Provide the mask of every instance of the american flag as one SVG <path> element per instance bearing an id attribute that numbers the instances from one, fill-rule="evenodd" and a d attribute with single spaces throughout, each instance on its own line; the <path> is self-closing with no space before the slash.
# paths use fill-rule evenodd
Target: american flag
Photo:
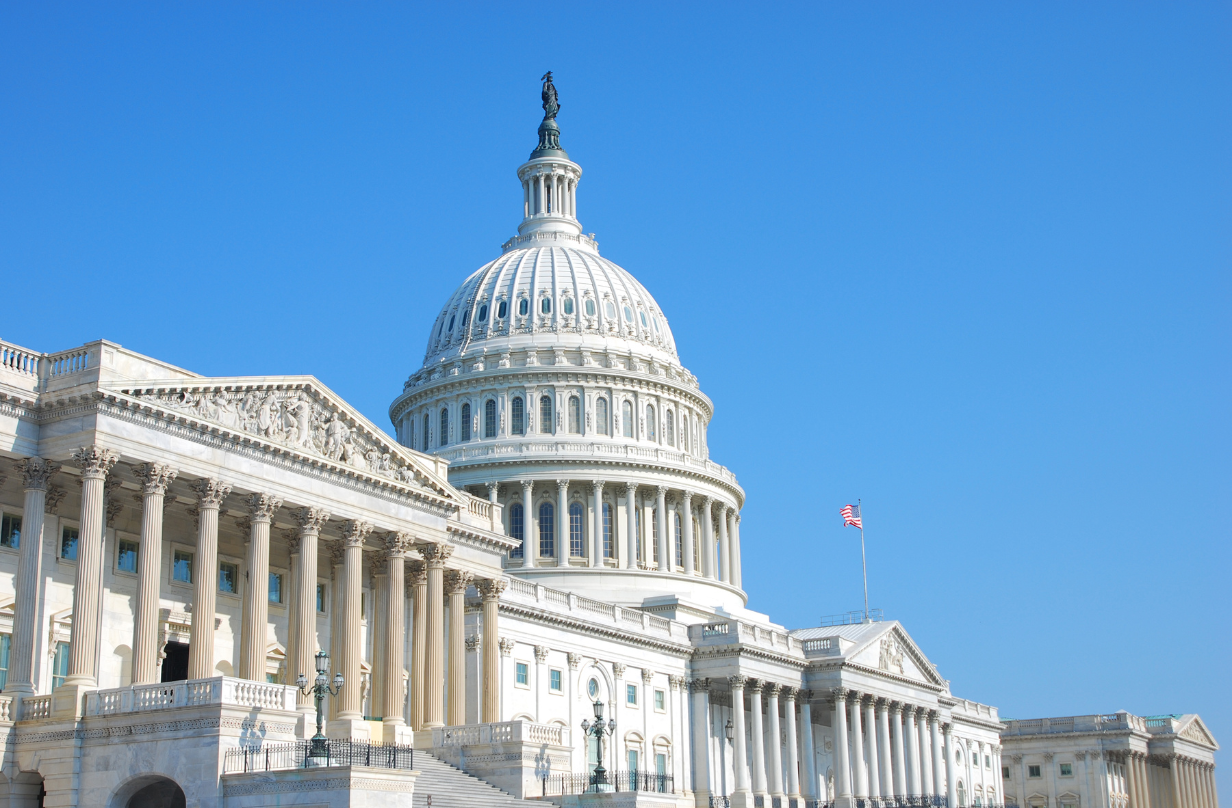
<path id="1" fill-rule="evenodd" d="M 841 509 L 841 514 L 844 519 L 844 526 L 854 526 L 862 530 L 862 521 L 861 517 L 860 506 L 848 504 Z"/>

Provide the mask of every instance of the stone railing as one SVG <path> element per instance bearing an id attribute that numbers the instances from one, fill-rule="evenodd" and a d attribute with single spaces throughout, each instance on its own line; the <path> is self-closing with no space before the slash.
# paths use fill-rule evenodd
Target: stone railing
<path id="1" fill-rule="evenodd" d="M 0 723 L 4 723 L 13 722 L 16 718 L 14 707 L 14 698 L 11 696 L 0 696 Z"/>
<path id="2" fill-rule="evenodd" d="M 1102 714 L 1023 720 L 1015 719 L 1005 720 L 1001 736 L 1021 736 L 1081 732 L 1096 732 L 1123 731 L 1134 729 L 1145 731 L 1151 730 L 1145 719 L 1126 713 Z"/>
<path id="3" fill-rule="evenodd" d="M 26 721 L 47 719 L 51 717 L 52 698 L 50 695 L 26 697 L 21 700 L 20 720 Z"/>
<path id="4" fill-rule="evenodd" d="M 504 533 L 501 512 L 501 506 L 463 491 L 459 491 L 466 506 L 467 513 L 481 522 L 486 529 L 499 533 Z"/>
<path id="5" fill-rule="evenodd" d="M 562 726 L 541 724 L 519 720 L 515 721 L 432 728 L 432 746 L 436 748 L 468 746 L 496 743 L 525 743 L 535 745 L 543 744 L 566 747 L 570 745 L 569 729 Z"/>
<path id="6" fill-rule="evenodd" d="M 689 635 L 695 642 L 703 645 L 742 644 L 753 645 L 793 655 L 803 653 L 801 640 L 784 631 L 772 627 L 762 626 L 735 619 L 728 619 L 690 626 Z"/>
<path id="7" fill-rule="evenodd" d="M 223 705 L 247 708 L 294 711 L 296 707 L 295 687 L 226 677 L 142 685 L 96 691 L 86 695 L 85 716 L 98 716 L 211 705 Z"/>
<path id="8" fill-rule="evenodd" d="M 564 614 L 571 614 L 581 619 L 611 624 L 624 630 L 647 636 L 687 642 L 689 634 L 686 625 L 641 610 L 619 606 L 536 584 L 511 576 L 509 590 L 504 597 L 518 600 L 533 601 L 538 607 Z"/>
<path id="9" fill-rule="evenodd" d="M 802 641 L 802 649 L 806 657 L 827 656 L 839 655 L 840 651 L 840 644 L 836 638 L 827 637 L 827 638 L 806 639 Z"/>

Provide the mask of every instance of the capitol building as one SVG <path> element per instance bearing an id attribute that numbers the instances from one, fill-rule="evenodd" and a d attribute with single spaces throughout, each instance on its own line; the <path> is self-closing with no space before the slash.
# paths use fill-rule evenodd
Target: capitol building
<path id="1" fill-rule="evenodd" d="M 522 219 L 496 258 L 464 279 L 426 329 L 425 359 L 395 393 L 388 412 L 396 439 L 311 376 L 205 377 L 104 340 L 49 354 L 0 341 L 0 806 L 98 806 L 102 808 L 394 808 L 552 805 L 807 808 L 1215 808 L 1214 739 L 1198 716 L 1102 715 L 1006 722 L 995 707 L 961 697 L 899 622 L 864 613 L 810 627 L 785 627 L 751 606 L 742 584 L 742 558 L 772 541 L 740 519 L 746 496 L 734 473 L 711 457 L 707 436 L 715 405 L 681 360 L 667 315 L 633 274 L 606 258 L 580 221 L 582 169 L 561 146 L 556 89 L 546 75 L 537 147 L 518 169 Z"/>

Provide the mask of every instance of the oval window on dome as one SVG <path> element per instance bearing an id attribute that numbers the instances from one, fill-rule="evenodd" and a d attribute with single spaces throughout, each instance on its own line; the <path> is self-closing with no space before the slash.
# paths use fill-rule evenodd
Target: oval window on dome
<path id="1" fill-rule="evenodd" d="M 550 314 L 552 309 L 552 302 L 550 297 L 544 297 L 541 301 L 541 314 Z"/>
<path id="2" fill-rule="evenodd" d="M 572 315 L 574 312 L 574 303 L 572 298 L 565 297 L 563 301 L 563 308 L 564 314 L 568 315 Z"/>
<path id="3" fill-rule="evenodd" d="M 634 319 L 633 311 L 630 307 L 626 305 L 623 309 L 624 316 L 626 321 L 632 323 Z"/>
<path id="4" fill-rule="evenodd" d="M 502 300 L 498 305 L 497 314 L 497 319 L 504 319 L 507 315 L 508 306 L 507 305 L 507 301 Z"/>
<path id="5" fill-rule="evenodd" d="M 595 316 L 595 304 L 593 300 L 587 299 L 585 302 L 585 309 L 586 315 L 591 317 Z"/>
<path id="6" fill-rule="evenodd" d="M 522 316 L 526 316 L 529 311 L 529 301 L 524 298 L 519 301 L 519 314 Z"/>
<path id="7" fill-rule="evenodd" d="M 447 331 L 451 333 L 453 329 L 455 323 L 456 315 L 451 315 L 448 324 Z"/>
<path id="8" fill-rule="evenodd" d="M 639 312 L 640 317 L 643 328 L 648 328 L 649 324 L 645 312 Z"/>
<path id="9" fill-rule="evenodd" d="M 614 305 L 611 301 L 606 301 L 604 309 L 605 310 L 605 314 L 608 318 L 613 319 L 616 317 L 616 313 Z"/>
<path id="10" fill-rule="evenodd" d="M 599 694 L 599 687 L 597 679 L 591 678 L 588 684 L 588 694 L 591 699 L 597 699 Z"/>
<path id="11" fill-rule="evenodd" d="M 488 314 L 488 306 L 485 302 L 480 308 L 478 314 L 478 322 L 486 322 Z"/>

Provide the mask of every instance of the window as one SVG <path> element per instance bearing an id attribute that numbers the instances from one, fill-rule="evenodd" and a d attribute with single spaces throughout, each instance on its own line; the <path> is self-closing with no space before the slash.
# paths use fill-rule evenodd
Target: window
<path id="1" fill-rule="evenodd" d="M 453 329 L 456 317 L 456 314 L 450 316 L 448 323 L 447 331 L 451 333 Z"/>
<path id="2" fill-rule="evenodd" d="M 464 314 L 461 326 L 461 331 L 465 331 L 469 324 L 470 311 L 468 309 Z"/>
<path id="3" fill-rule="evenodd" d="M 991 755 L 985 754 L 985 769 L 991 769 Z"/>
<path id="4" fill-rule="evenodd" d="M 20 544 L 21 522 L 21 518 L 17 516 L 9 514 L 5 514 L 0 521 L 0 546 L 7 547 L 13 549 L 19 549 Z"/>
<path id="5" fill-rule="evenodd" d="M 508 308 L 507 301 L 503 300 L 499 302 L 497 310 L 497 319 L 504 319 L 507 315 Z"/>
<path id="6" fill-rule="evenodd" d="M 525 410 L 524 399 L 521 397 L 514 397 L 511 403 L 511 424 L 512 434 L 517 435 L 525 435 Z"/>
<path id="7" fill-rule="evenodd" d="M 275 673 L 266 673 L 266 682 L 272 684 L 280 684 L 280 678 L 279 674 Z"/>
<path id="8" fill-rule="evenodd" d="M 649 441 L 654 441 L 656 437 L 655 428 L 655 408 L 651 405 L 647 405 L 646 410 L 646 436 Z"/>
<path id="9" fill-rule="evenodd" d="M 62 686 L 67 676 L 69 657 L 69 642 L 59 642 L 57 644 L 53 660 L 52 679 L 52 688 L 54 689 Z"/>
<path id="10" fill-rule="evenodd" d="M 481 323 L 486 321 L 488 313 L 488 306 L 485 302 L 480 308 L 478 314 L 477 321 Z"/>
<path id="11" fill-rule="evenodd" d="M 139 545 L 135 542 L 124 540 L 118 540 L 117 547 L 116 570 L 135 574 L 137 571 L 138 559 L 138 549 Z"/>
<path id="12" fill-rule="evenodd" d="M 627 749 L 627 758 L 628 770 L 631 772 L 635 772 L 639 771 L 639 751 L 635 749 Z"/>
<path id="13" fill-rule="evenodd" d="M 641 323 L 644 329 L 649 327 L 647 317 L 644 311 L 639 312 Z"/>
<path id="14" fill-rule="evenodd" d="M 572 298 L 567 297 L 563 299 L 563 313 L 566 315 L 573 315 L 574 311 L 574 303 Z"/>
<path id="15" fill-rule="evenodd" d="M 627 305 L 623 307 L 623 311 L 625 320 L 631 323 L 633 322 L 633 313 L 631 308 Z"/>
<path id="16" fill-rule="evenodd" d="M 422 451 L 427 452 L 430 448 L 430 420 L 428 414 L 425 413 L 423 417 L 422 430 L 423 428 L 422 441 Z"/>
<path id="17" fill-rule="evenodd" d="M 656 333 L 658 333 L 660 329 L 659 326 L 659 319 L 653 315 L 651 318 Z"/>
<path id="18" fill-rule="evenodd" d="M 601 397 L 596 399 L 595 403 L 596 407 L 596 429 L 599 434 L 609 435 L 609 422 L 608 403 L 606 398 Z"/>
<path id="19" fill-rule="evenodd" d="M 674 533 L 675 565 L 678 567 L 683 567 L 683 543 L 681 519 L 678 512 L 673 518 Z"/>
<path id="20" fill-rule="evenodd" d="M 610 301 L 605 301 L 604 308 L 605 314 L 607 318 L 611 319 L 615 319 L 616 315 L 614 304 Z"/>
<path id="21" fill-rule="evenodd" d="M 657 516 L 657 508 L 652 509 L 651 520 L 651 524 L 652 534 L 651 538 L 652 546 L 652 558 L 656 566 L 659 562 L 659 530 Z"/>
<path id="22" fill-rule="evenodd" d="M 581 503 L 575 501 L 569 505 L 569 521 L 570 555 L 574 557 L 585 556 L 583 538 L 583 507 Z"/>
<path id="23" fill-rule="evenodd" d="M 193 553 L 180 550 L 173 551 L 172 574 L 172 580 L 189 584 L 193 583 Z"/>
<path id="24" fill-rule="evenodd" d="M 633 412 L 631 403 L 628 400 L 622 403 L 623 436 L 629 438 L 633 437 Z"/>
<path id="25" fill-rule="evenodd" d="M 524 298 L 519 301 L 519 315 L 524 316 L 528 315 L 529 311 L 529 303 L 528 299 Z"/>
<path id="26" fill-rule="evenodd" d="M 541 313 L 546 315 L 551 313 L 552 307 L 552 302 L 550 297 L 543 297 L 541 300 Z"/>
<path id="27" fill-rule="evenodd" d="M 666 753 L 656 753 L 655 758 L 655 772 L 659 779 L 656 784 L 656 790 L 661 793 L 665 793 L 666 789 L 666 782 L 665 777 L 667 773 L 667 757 Z"/>
<path id="28" fill-rule="evenodd" d="M 461 411 L 460 423 L 461 435 L 461 442 L 468 442 L 471 438 L 471 407 L 469 403 L 463 403 Z"/>
<path id="29" fill-rule="evenodd" d="M 549 686 L 551 692 L 562 692 L 562 671 L 558 669 L 551 669 L 549 672 Z"/>
<path id="30" fill-rule="evenodd" d="M 626 703 L 631 706 L 637 706 L 638 702 L 638 687 L 634 684 L 626 684 Z"/>
<path id="31" fill-rule="evenodd" d="M 685 452 L 689 451 L 689 421 L 687 415 L 681 415 L 681 439 L 682 443 L 681 447 Z"/>
<path id="32" fill-rule="evenodd" d="M 77 558 L 79 542 L 79 532 L 77 528 L 65 526 L 62 531 L 60 557 L 65 560 L 75 561 Z"/>
<path id="33" fill-rule="evenodd" d="M 604 558 L 614 558 L 614 550 L 612 538 L 612 506 L 608 503 L 602 504 L 603 548 L 603 554 Z"/>
<path id="34" fill-rule="evenodd" d="M 318 613 L 324 614 L 328 611 L 326 607 L 327 601 L 327 595 L 326 584 L 322 583 L 318 583 L 316 589 L 316 608 Z"/>
<path id="35" fill-rule="evenodd" d="M 552 398 L 547 395 L 542 395 L 539 404 L 540 433 L 545 434 L 549 434 L 553 433 L 553 405 Z"/>
<path id="36" fill-rule="evenodd" d="M 1059 770 L 1060 776 L 1068 777 L 1073 775 L 1072 764 L 1068 763 L 1060 763 L 1059 766 Z"/>
<path id="37" fill-rule="evenodd" d="M 220 592 L 234 594 L 238 592 L 238 565 L 232 563 L 219 561 L 218 586 Z"/>
<path id="38" fill-rule="evenodd" d="M 11 634 L 0 634 L 0 691 L 7 685 L 7 683 L 11 646 Z"/>
<path id="39" fill-rule="evenodd" d="M 449 413 L 447 408 L 442 408 L 440 412 L 439 423 L 438 446 L 443 447 L 448 444 L 449 428 Z"/>
<path id="40" fill-rule="evenodd" d="M 654 694 L 654 708 L 658 711 L 664 711 L 666 703 L 666 692 L 660 689 L 655 689 Z"/>
<path id="41" fill-rule="evenodd" d="M 570 396 L 568 404 L 568 431 L 572 434 L 580 434 L 581 430 L 580 425 L 581 420 L 580 401 L 579 396 Z"/>
<path id="42" fill-rule="evenodd" d="M 966 790 L 964 784 L 960 781 L 957 786 L 957 792 L 959 808 L 966 808 L 967 803 L 966 798 Z"/>
<path id="43" fill-rule="evenodd" d="M 510 513 L 510 536 L 517 542 L 517 546 L 511 551 L 511 557 L 518 558 L 523 557 L 524 553 L 523 549 L 525 537 L 524 514 L 524 506 L 520 503 L 515 503 L 511 506 Z"/>
<path id="44" fill-rule="evenodd" d="M 495 438 L 497 427 L 497 407 L 495 399 L 490 399 L 485 402 L 484 425 L 484 438 Z"/>
<path id="45" fill-rule="evenodd" d="M 555 547 L 554 508 L 552 503 L 546 502 L 540 504 L 538 515 L 539 519 L 539 557 L 550 558 L 555 556 Z"/>
<path id="46" fill-rule="evenodd" d="M 589 697 L 592 701 L 598 699 L 599 689 L 598 680 L 593 678 L 588 682 L 587 691 Z"/>
<path id="47" fill-rule="evenodd" d="M 528 686 L 529 682 L 528 666 L 527 663 L 520 663 L 516 663 L 516 684 L 522 686 Z"/>
<path id="48" fill-rule="evenodd" d="M 667 445 L 672 446 L 676 445 L 675 444 L 674 414 L 672 410 L 668 410 L 666 414 L 665 423 L 665 437 Z"/>
<path id="49" fill-rule="evenodd" d="M 269 588 L 268 599 L 270 603 L 279 604 L 283 602 L 282 594 L 283 590 L 283 574 L 270 572 L 269 575 Z"/>
<path id="50" fill-rule="evenodd" d="M 445 321 L 442 319 L 438 328 L 438 332 L 437 339 L 439 340 L 443 333 L 445 325 Z"/>
<path id="51" fill-rule="evenodd" d="M 1003 779 L 1007 780 L 1011 779 L 1011 772 L 1009 766 L 1002 766 L 1002 771 Z"/>
<path id="52" fill-rule="evenodd" d="M 643 556 L 642 546 L 644 542 L 644 536 L 642 528 L 642 508 L 638 506 L 635 510 L 635 518 L 634 533 L 636 537 L 636 560 L 641 563 Z"/>
<path id="53" fill-rule="evenodd" d="M 589 317 L 595 316 L 596 310 L 595 303 L 592 299 L 587 299 L 584 304 L 585 314 Z"/>
<path id="54" fill-rule="evenodd" d="M 1028 778 L 1037 778 L 1041 777 L 1041 765 L 1028 765 Z"/>

